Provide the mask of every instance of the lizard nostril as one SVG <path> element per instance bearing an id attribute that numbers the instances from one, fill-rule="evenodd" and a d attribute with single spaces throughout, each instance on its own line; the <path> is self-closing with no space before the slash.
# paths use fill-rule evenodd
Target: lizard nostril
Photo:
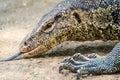
<path id="1" fill-rule="evenodd" d="M 27 46 L 27 42 L 25 40 L 24 45 Z"/>

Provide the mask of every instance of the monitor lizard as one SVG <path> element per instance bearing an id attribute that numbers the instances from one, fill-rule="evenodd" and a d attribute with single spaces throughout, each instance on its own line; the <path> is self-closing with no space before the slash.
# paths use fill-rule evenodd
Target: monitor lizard
<path id="1" fill-rule="evenodd" d="M 65 41 L 87 41 L 102 40 L 106 41 L 107 40 L 120 40 L 120 0 L 63 0 L 58 4 L 49 12 L 42 17 L 36 26 L 23 40 L 20 45 L 19 51 L 20 49 L 20 51 L 13 56 L 7 59 L 0 61 L 7 61 L 12 60 L 17 57 L 21 55 L 21 54 L 28 58 L 31 57 L 33 57 L 41 55 L 45 52 L 58 45 Z M 108 68 L 113 69 L 111 72 L 115 72 L 120 70 L 118 65 L 119 63 L 120 65 L 119 60 L 117 57 L 115 60 L 113 60 L 114 58 L 119 56 L 120 52 L 120 43 L 118 43 L 112 51 L 107 55 L 106 54 L 106 58 L 96 58 L 93 60 L 92 60 L 85 62 L 85 66 L 88 68 L 84 67 L 84 64 L 80 65 L 77 65 L 77 67 L 77 71 L 80 73 L 88 73 L 92 72 L 101 73 L 101 72 L 106 73 L 110 73 L 110 70 L 108 70 Z M 60 71 L 65 68 L 66 69 L 70 69 L 71 70 L 76 71 L 76 68 L 74 68 L 76 65 L 72 65 L 65 64 L 71 62 L 71 60 L 67 60 L 69 61 L 63 61 L 66 62 L 61 64 L 63 65 L 60 65 Z M 101 65 L 102 63 L 104 67 L 98 66 Z M 109 67 L 105 66 L 106 65 L 107 65 L 109 64 Z M 113 64 L 116 67 L 114 68 L 113 68 Z M 110 62 L 110 65 L 109 63 L 106 62 Z M 97 64 L 96 62 L 97 60 Z"/>

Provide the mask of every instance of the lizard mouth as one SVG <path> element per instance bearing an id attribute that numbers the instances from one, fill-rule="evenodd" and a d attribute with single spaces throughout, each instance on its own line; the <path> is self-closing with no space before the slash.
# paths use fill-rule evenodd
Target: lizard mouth
<path id="1" fill-rule="evenodd" d="M 36 57 L 40 55 L 42 55 L 42 53 L 46 52 L 48 49 L 44 46 L 39 46 L 29 51 L 25 52 L 23 52 L 24 57 L 28 58 L 31 57 Z"/>

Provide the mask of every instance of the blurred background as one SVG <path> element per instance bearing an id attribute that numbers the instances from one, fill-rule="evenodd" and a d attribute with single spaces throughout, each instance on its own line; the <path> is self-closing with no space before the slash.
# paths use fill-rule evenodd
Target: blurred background
<path id="1" fill-rule="evenodd" d="M 35 26 L 38 21 L 39 21 L 41 16 L 47 12 L 54 6 L 59 2 L 61 1 L 59 0 L 0 0 L 0 28 L 3 28 L 9 26 L 9 27 L 13 26 L 13 25 L 18 27 L 22 27 L 26 28 L 26 26 L 33 27 Z"/>

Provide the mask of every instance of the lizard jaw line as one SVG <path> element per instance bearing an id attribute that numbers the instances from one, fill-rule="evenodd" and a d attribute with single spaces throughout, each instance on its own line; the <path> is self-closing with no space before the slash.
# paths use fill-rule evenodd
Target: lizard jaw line
<path id="1" fill-rule="evenodd" d="M 23 53 L 24 56 L 27 57 L 31 57 L 36 54 L 37 50 L 39 47 L 39 46 L 31 50 L 24 52 Z"/>
<path id="2" fill-rule="evenodd" d="M 47 51 L 47 48 L 46 48 L 43 46 L 44 47 L 38 46 L 37 47 L 27 52 L 23 52 L 24 57 L 28 58 L 31 57 L 35 57 L 39 55 L 40 55 L 46 51 Z"/>

